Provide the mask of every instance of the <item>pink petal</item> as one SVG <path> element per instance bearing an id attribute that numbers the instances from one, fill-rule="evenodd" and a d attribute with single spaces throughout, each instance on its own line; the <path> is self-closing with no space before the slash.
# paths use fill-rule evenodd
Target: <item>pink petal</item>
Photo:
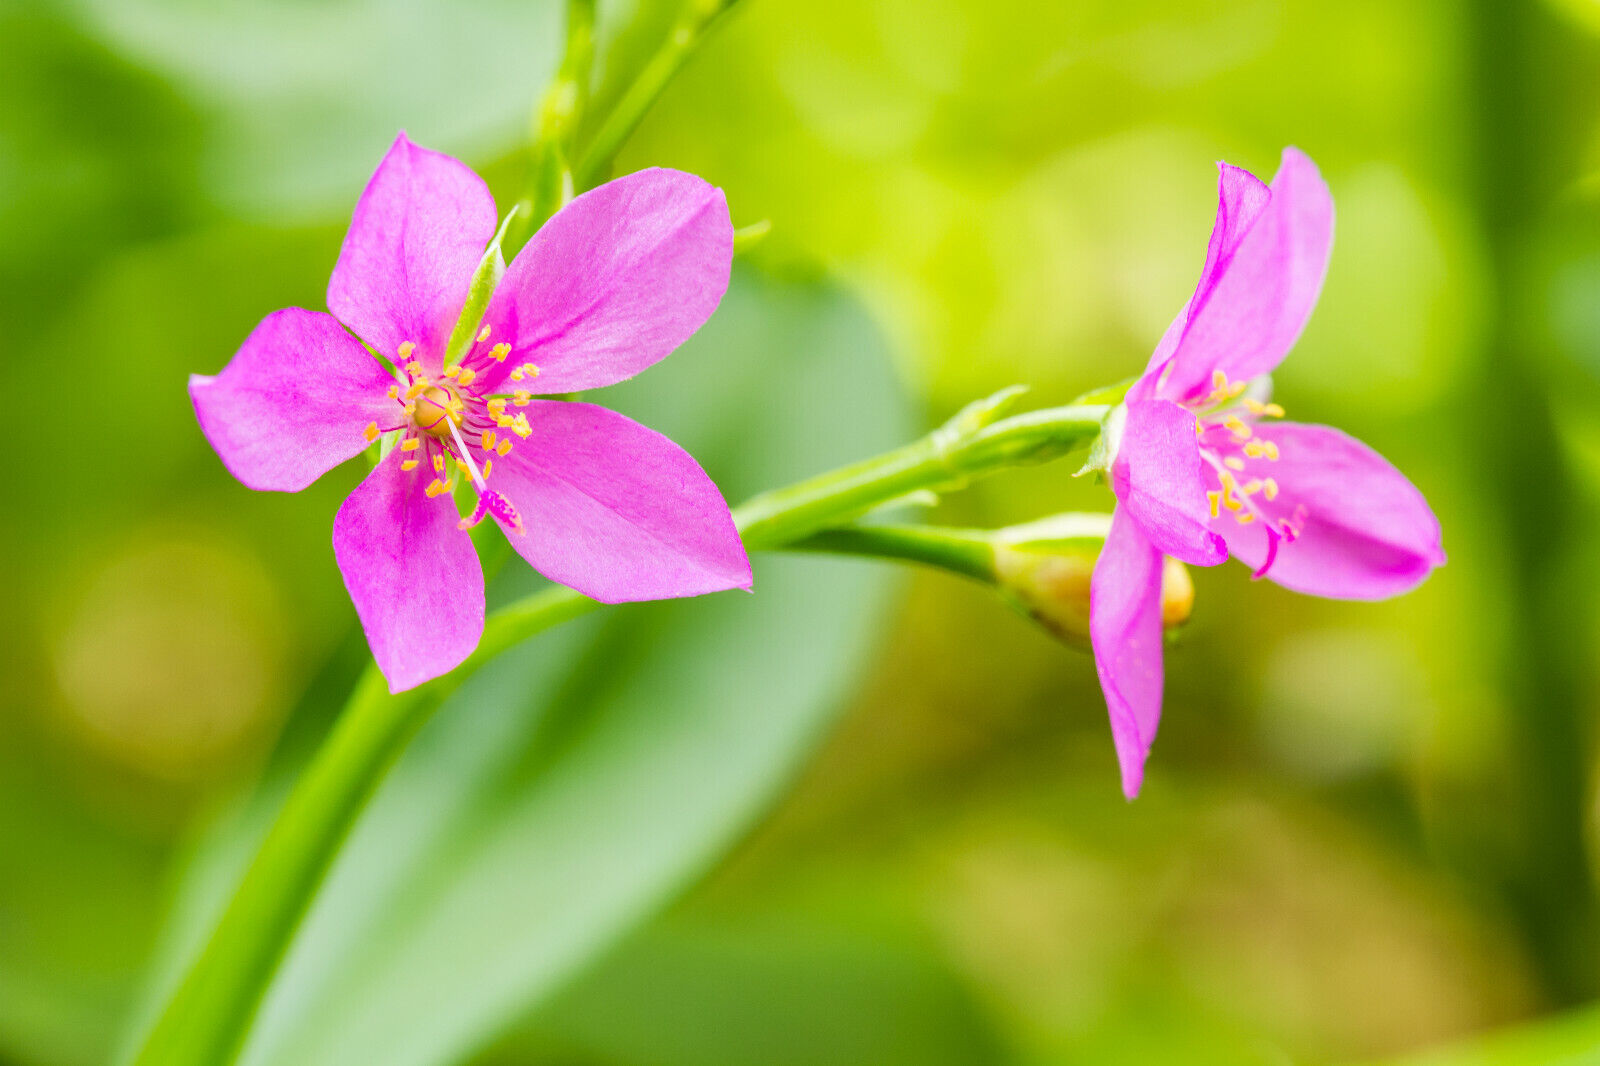
<path id="1" fill-rule="evenodd" d="M 1162 399 L 1129 402 L 1124 432 L 1112 471 L 1112 486 L 1121 506 L 1160 552 L 1196 565 L 1213 566 L 1227 559 L 1227 549 L 1222 539 L 1209 531 L 1210 512 L 1193 414 L 1178 405 Z"/>
<path id="2" fill-rule="evenodd" d="M 454 158 L 416 146 L 400 133 L 359 199 L 327 292 L 328 306 L 335 316 L 378 352 L 394 360 L 403 341 L 417 345 L 416 357 L 429 371 L 438 371 L 449 335 L 465 301 L 472 274 L 496 228 L 496 208 L 486 185 L 469 167 Z"/>
<path id="3" fill-rule="evenodd" d="M 1167 329 L 1149 360 L 1144 376 L 1130 393 L 1135 398 L 1152 397 L 1159 372 L 1172 357 L 1188 325 L 1192 311 L 1206 303 L 1221 276 L 1229 266 L 1241 240 L 1271 199 L 1271 193 L 1267 185 L 1247 170 L 1219 162 L 1218 208 L 1199 282 L 1194 293 Z"/>
<path id="4" fill-rule="evenodd" d="M 1316 304 L 1325 275 L 1332 242 L 1334 211 L 1330 193 L 1312 161 L 1295 148 L 1286 148 L 1266 205 L 1259 205 L 1259 195 L 1236 168 L 1223 168 L 1221 204 L 1203 276 L 1186 310 L 1185 326 L 1171 342 L 1170 368 L 1159 394 L 1176 401 L 1208 393 L 1214 371 L 1221 370 L 1234 382 L 1271 371 L 1291 350 Z"/>
<path id="5" fill-rule="evenodd" d="M 727 506 L 714 483 L 688 454 L 665 437 L 607 409 L 584 403 L 534 400 L 525 410 L 534 433 L 504 457 L 495 457 L 489 486 L 503 495 L 519 515 L 526 532 L 519 535 L 497 516 L 516 550 L 540 573 L 602 602 L 620 602 L 696 595 L 751 585 L 750 565 Z"/>
<path id="6" fill-rule="evenodd" d="M 1146 760 L 1159 724 L 1163 684 L 1163 660 L 1161 608 L 1162 555 L 1145 537 L 1125 507 L 1118 506 L 1091 579 L 1090 630 L 1097 672 L 1106 699 L 1126 797 L 1132 799 L 1140 792 Z"/>
<path id="7" fill-rule="evenodd" d="M 1263 492 L 1252 495 L 1251 503 L 1273 524 L 1287 520 L 1298 532 L 1279 543 L 1264 576 L 1294 591 L 1339 599 L 1383 599 L 1412 589 L 1445 561 L 1439 524 L 1420 491 L 1383 457 L 1359 441 L 1331 427 L 1290 423 L 1256 424 L 1255 439 L 1276 443 L 1280 456 L 1276 462 L 1234 453 L 1246 466 L 1236 476 L 1240 483 L 1272 477 L 1279 489 L 1275 500 L 1267 501 Z M 1232 554 L 1256 570 L 1268 563 L 1273 544 L 1259 519 L 1251 524 L 1218 523 Z"/>
<path id="8" fill-rule="evenodd" d="M 341 507 L 334 522 L 333 544 L 337 561 L 375 659 L 393 692 L 400 692 L 449 672 L 475 649 L 483 631 L 485 612 L 484 579 L 470 536 L 457 528 L 458 514 L 450 494 L 429 498 L 424 491 L 434 474 L 426 468 L 401 472 L 403 453 L 396 449 L 358 486 Z"/>
<path id="9" fill-rule="evenodd" d="M 603 386 L 627 379 L 666 356 L 696 331 L 715 310 L 729 283 L 733 230 L 723 192 L 690 173 L 653 168 L 619 178 L 576 198 L 545 224 L 516 257 L 498 287 L 484 321 L 492 329 L 488 343 L 511 343 L 513 357 L 482 371 L 485 390 L 493 390 L 512 367 L 529 360 L 541 368 L 535 391 L 556 394 Z"/>
<path id="10" fill-rule="evenodd" d="M 250 489 L 297 491 L 309 485 L 323 473 L 361 452 L 370 443 L 363 431 L 372 423 L 387 429 L 398 420 L 399 408 L 385 394 L 393 380 L 377 361 L 329 315 L 293 307 L 270 314 L 255 328 L 219 376 L 191 375 L 189 390 L 201 428 L 229 471 Z"/>

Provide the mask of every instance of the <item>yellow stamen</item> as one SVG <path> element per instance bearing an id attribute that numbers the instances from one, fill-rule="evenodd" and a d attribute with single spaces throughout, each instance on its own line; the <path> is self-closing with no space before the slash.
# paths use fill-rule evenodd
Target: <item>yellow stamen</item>
<path id="1" fill-rule="evenodd" d="M 436 473 L 443 473 L 445 469 L 445 459 L 443 455 L 434 455 L 432 458 L 432 464 L 433 468 Z"/>
<path id="2" fill-rule="evenodd" d="M 495 345 L 491 350 L 490 354 L 493 359 L 498 362 L 503 362 L 509 355 L 511 348 L 509 344 L 503 343 Z"/>
<path id="3" fill-rule="evenodd" d="M 455 380 L 460 372 L 460 367 L 458 363 L 445 369 L 442 376 L 448 380 Z"/>
<path id="4" fill-rule="evenodd" d="M 416 346 L 414 342 L 408 341 L 403 341 L 398 347 L 398 360 L 403 364 L 408 363 Z"/>
<path id="5" fill-rule="evenodd" d="M 483 478 L 487 481 L 492 471 L 492 458 L 486 458 L 484 460 L 482 474 Z"/>
<path id="6" fill-rule="evenodd" d="M 415 469 L 419 464 L 419 460 L 415 459 L 407 459 L 402 461 L 401 466 L 401 471 L 409 471 Z"/>
<path id="7" fill-rule="evenodd" d="M 1255 520 L 1254 513 L 1246 512 L 1236 516 L 1236 521 L 1240 524 L 1249 524 Z"/>
<path id="8" fill-rule="evenodd" d="M 489 336 L 492 328 L 487 324 L 483 326 L 476 339 L 480 343 L 486 340 Z"/>
<path id="9" fill-rule="evenodd" d="M 520 437 L 525 439 L 530 436 L 532 431 L 525 414 L 519 413 L 515 418 L 513 423 L 512 430 Z"/>
<path id="10" fill-rule="evenodd" d="M 1224 426 L 1228 429 L 1240 440 L 1249 439 L 1252 435 L 1252 429 L 1236 415 L 1229 415 L 1224 421 Z"/>
<path id="11" fill-rule="evenodd" d="M 1236 471 L 1243 471 L 1246 465 L 1244 461 L 1235 456 L 1229 456 L 1223 460 L 1224 464 L 1230 469 Z"/>
<path id="12" fill-rule="evenodd" d="M 490 430 L 485 430 L 481 436 L 481 447 L 486 450 L 494 448 L 496 439 L 496 435 L 494 431 Z"/>
<path id="13" fill-rule="evenodd" d="M 510 452 L 514 444 L 509 438 L 501 441 L 496 450 L 497 454 L 503 457 Z"/>
<path id="14" fill-rule="evenodd" d="M 524 390 L 515 390 L 513 394 L 513 403 L 517 406 L 526 406 L 530 403 L 532 395 L 530 391 Z"/>
<path id="15" fill-rule="evenodd" d="M 387 391 L 387 395 L 392 399 L 398 400 L 399 396 L 399 385 L 390 385 Z"/>
<path id="16" fill-rule="evenodd" d="M 1269 477 L 1263 480 L 1263 491 L 1265 496 L 1268 501 L 1274 500 L 1278 495 L 1279 489 L 1275 479 Z"/>
<path id="17" fill-rule="evenodd" d="M 430 498 L 436 497 L 446 491 L 446 485 L 438 478 L 434 478 L 428 485 L 425 490 L 425 494 Z"/>
<path id="18" fill-rule="evenodd" d="M 1210 507 L 1210 516 L 1214 518 L 1218 517 L 1220 512 L 1220 503 L 1222 495 L 1219 491 L 1208 491 L 1206 495 L 1208 499 Z"/>
<path id="19" fill-rule="evenodd" d="M 421 446 L 420 438 L 413 437 L 409 437 L 402 442 L 400 447 L 403 452 L 409 452 L 417 450 Z"/>
<path id="20" fill-rule="evenodd" d="M 380 432 L 375 422 L 368 424 L 363 433 L 364 438 L 370 443 L 378 439 Z"/>
<path id="21" fill-rule="evenodd" d="M 459 372 L 458 379 L 459 383 L 463 386 L 471 385 L 477 376 L 476 371 L 469 368 L 458 367 Z"/>

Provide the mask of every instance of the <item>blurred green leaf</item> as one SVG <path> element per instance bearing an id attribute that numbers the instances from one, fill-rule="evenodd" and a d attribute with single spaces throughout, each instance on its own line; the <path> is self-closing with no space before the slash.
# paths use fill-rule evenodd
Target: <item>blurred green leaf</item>
<path id="1" fill-rule="evenodd" d="M 1387 1066 L 1589 1066 L 1600 1061 L 1600 1009 L 1591 1007 L 1498 1032 L 1451 1049 L 1390 1061 Z"/>
<path id="2" fill-rule="evenodd" d="M 396 1066 L 452 1062 L 482 1045 L 686 884 L 724 849 L 776 795 L 824 730 L 870 644 L 885 589 L 884 575 L 844 562 L 760 559 L 755 592 L 619 610 L 552 634 L 490 669 L 441 710 L 382 788 L 336 865 L 270 993 L 243 1061 L 254 1066 L 380 1061 Z M 825 288 L 764 282 L 742 274 L 718 315 L 685 349 L 638 381 L 600 396 L 689 446 L 732 497 L 892 445 L 908 433 L 879 337 L 857 307 Z M 181 913 L 173 921 L 191 931 L 204 925 Z M 511 585 L 527 585 L 528 574 L 515 567 Z"/>

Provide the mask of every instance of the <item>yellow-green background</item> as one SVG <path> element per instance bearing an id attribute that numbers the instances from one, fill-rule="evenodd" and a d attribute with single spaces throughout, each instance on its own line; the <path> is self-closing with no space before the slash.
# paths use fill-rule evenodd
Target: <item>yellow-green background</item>
<path id="1" fill-rule="evenodd" d="M 1090 659 L 1053 643 L 983 589 L 929 573 L 846 589 L 821 625 L 782 630 L 797 671 L 819 655 L 838 676 L 804 698 L 821 705 L 701 860 L 658 883 L 497 1032 L 482 1061 L 513 1064 L 1324 1063 L 1404 1056 L 1508 1025 L 1535 1026 L 1463 1063 L 1600 1063 L 1600 929 L 1596 917 L 1600 401 L 1600 4 L 1563 2 L 743 0 L 625 149 L 618 166 L 676 165 L 726 188 L 737 226 L 770 218 L 774 229 L 743 266 L 717 373 L 695 378 L 693 344 L 624 393 L 694 445 L 706 395 L 736 427 L 783 427 L 762 476 L 793 477 L 906 438 L 978 395 L 1021 381 L 1041 405 L 1135 373 L 1194 281 L 1212 217 L 1218 158 L 1270 175 L 1283 144 L 1298 144 L 1324 168 L 1340 217 L 1322 304 L 1275 386 L 1291 417 L 1338 424 L 1382 450 L 1423 489 L 1440 517 L 1451 562 L 1412 596 L 1376 605 L 1298 599 L 1232 565 L 1197 574 L 1196 616 L 1169 657 L 1167 708 L 1143 797 L 1124 804 Z M 556 56 L 560 11 L 550 3 L 12 1 L 0 9 L 0 354 L 6 373 L 4 694 L 0 725 L 0 1064 L 105 1062 L 139 1004 L 187 863 L 259 781 L 286 781 L 350 675 L 352 617 L 326 542 L 333 509 L 361 472 L 344 469 L 300 496 L 254 496 L 227 477 L 196 428 L 183 389 L 188 372 L 216 372 L 260 316 L 289 302 L 317 308 L 353 200 L 397 129 L 483 169 L 505 204 L 515 194 L 532 103 Z M 1058 465 L 995 477 L 941 503 L 939 521 L 992 525 L 1111 500 Z M 602 0 L 601 108 L 668 16 Z M 757 723 L 787 676 L 754 670 L 718 697 Z M 739 480 L 739 431 L 700 455 L 733 496 L 765 486 Z M 799 562 L 756 592 L 774 599 L 841 564 Z M 646 670 L 662 703 L 709 698 L 674 684 L 673 656 Z M 651 610 L 607 655 L 648 660 Z M 731 756 L 711 745 L 643 757 L 713 764 Z M 483 911 L 485 939 L 527 917 Z M 596 855 L 633 846 L 576 828 Z M 474 998 L 475 956 L 453 994 Z M 776 387 L 801 365 L 810 392 Z M 369 935 L 404 942 L 399 919 Z"/>

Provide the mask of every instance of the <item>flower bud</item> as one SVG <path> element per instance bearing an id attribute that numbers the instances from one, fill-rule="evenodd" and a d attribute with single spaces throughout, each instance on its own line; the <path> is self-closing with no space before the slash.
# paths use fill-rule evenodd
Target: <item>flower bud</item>
<path id="1" fill-rule="evenodd" d="M 1090 647 L 1090 600 L 1091 580 L 1100 544 L 1090 541 L 1041 549 L 997 545 L 995 552 L 995 569 L 999 588 L 1013 603 L 1065 643 L 1084 648 Z M 1161 612 L 1162 626 L 1169 631 L 1181 625 L 1191 616 L 1195 590 L 1187 569 L 1181 561 L 1168 557 L 1164 559 Z"/>

